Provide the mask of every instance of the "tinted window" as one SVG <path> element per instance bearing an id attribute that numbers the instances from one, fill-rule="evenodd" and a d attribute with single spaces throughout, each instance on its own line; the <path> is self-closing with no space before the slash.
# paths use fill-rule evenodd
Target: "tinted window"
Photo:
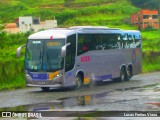
<path id="1" fill-rule="evenodd" d="M 128 41 L 127 45 L 128 43 L 128 48 L 140 48 L 141 46 L 141 35 L 136 33 L 135 33 L 130 34 L 129 32 L 128 36 L 128 40 L 127 43 Z"/>
<path id="2" fill-rule="evenodd" d="M 38 71 L 42 70 L 47 71 L 54 71 L 60 69 L 62 69 L 64 65 L 64 61 L 63 58 L 60 57 L 61 53 L 61 48 L 64 44 L 65 39 L 55 39 L 53 40 L 28 40 L 27 46 L 26 49 L 25 66 L 26 69 L 33 71 Z"/>
<path id="3" fill-rule="evenodd" d="M 64 60 L 66 60 L 65 65 L 65 71 L 68 71 L 73 69 L 75 64 L 75 60 L 76 50 L 76 35 L 72 35 L 67 38 L 67 43 L 71 43 L 71 45 L 67 47 L 66 59 Z"/>
<path id="4" fill-rule="evenodd" d="M 120 48 L 119 43 L 121 39 L 121 36 L 118 34 L 79 34 L 78 37 L 78 55 L 80 55 L 86 52 L 93 50 L 99 50 L 114 49 Z"/>

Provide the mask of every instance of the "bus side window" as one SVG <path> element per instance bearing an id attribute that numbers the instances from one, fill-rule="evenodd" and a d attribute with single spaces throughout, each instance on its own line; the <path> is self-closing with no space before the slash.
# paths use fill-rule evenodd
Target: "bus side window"
<path id="1" fill-rule="evenodd" d="M 141 39 L 138 39 L 137 44 L 136 48 L 137 46 L 137 48 L 141 48 Z"/>
<path id="2" fill-rule="evenodd" d="M 131 39 L 130 48 L 136 48 L 136 44 L 135 37 L 134 35 L 131 35 Z"/>
<path id="3" fill-rule="evenodd" d="M 76 35 L 75 34 L 70 36 L 67 38 L 67 43 L 71 43 L 71 45 L 67 47 L 67 51 L 65 61 L 66 59 L 65 66 L 65 71 L 68 71 L 73 69 L 75 64 L 75 60 L 76 50 Z"/>
<path id="4" fill-rule="evenodd" d="M 91 51 L 91 45 L 90 47 L 91 43 L 90 44 L 91 40 L 89 39 L 90 35 L 88 34 L 79 34 L 78 37 L 78 50 L 77 54 L 80 55 L 84 53 L 89 51 L 90 49 Z"/>
<path id="5" fill-rule="evenodd" d="M 83 53 L 84 51 L 88 51 L 88 45 L 86 44 L 84 44 L 82 48 Z"/>

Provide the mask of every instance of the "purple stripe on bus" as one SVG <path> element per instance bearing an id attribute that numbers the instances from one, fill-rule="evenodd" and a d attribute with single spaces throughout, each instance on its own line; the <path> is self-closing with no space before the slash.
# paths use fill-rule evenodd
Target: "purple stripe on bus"
<path id="1" fill-rule="evenodd" d="M 42 74 L 32 73 L 28 71 L 27 70 L 27 74 L 29 74 L 32 78 L 34 80 L 44 80 L 48 79 L 48 74 L 43 74 L 45 73 Z"/>
<path id="2" fill-rule="evenodd" d="M 97 76 L 96 77 L 96 81 L 102 80 L 111 79 L 112 78 L 112 74 L 108 74 L 110 75 Z"/>

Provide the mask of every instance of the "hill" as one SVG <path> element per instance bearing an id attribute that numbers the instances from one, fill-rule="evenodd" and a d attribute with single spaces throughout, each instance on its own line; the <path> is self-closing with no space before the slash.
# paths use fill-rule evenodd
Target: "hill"
<path id="1" fill-rule="evenodd" d="M 125 22 L 129 23 L 130 20 L 126 18 L 129 18 L 131 13 L 133 13 L 139 9 L 133 6 L 132 6 L 129 0 L 77 0 L 36 0 L 36 2 L 33 2 L 33 0 L 6 0 L 0 2 L 0 19 L 1 19 L 3 23 L 9 22 L 13 22 L 14 20 L 20 16 L 31 16 L 40 17 L 42 21 L 43 20 L 48 19 L 53 19 L 54 17 L 58 20 L 58 24 L 61 28 L 62 25 L 63 27 L 77 25 L 103 25 L 111 27 L 126 26 Z"/>

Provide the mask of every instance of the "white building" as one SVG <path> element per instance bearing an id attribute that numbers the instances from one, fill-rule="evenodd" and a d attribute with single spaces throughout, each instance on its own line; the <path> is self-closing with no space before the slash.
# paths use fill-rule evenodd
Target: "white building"
<path id="1" fill-rule="evenodd" d="M 56 28 L 57 26 L 57 20 L 45 20 L 45 29 Z"/>
<path id="2" fill-rule="evenodd" d="M 40 18 L 34 18 L 31 16 L 27 16 L 25 17 L 19 17 L 19 27 L 21 31 L 21 32 L 25 32 L 33 30 L 35 32 L 36 32 L 42 29 L 49 29 L 57 27 L 57 20 L 45 20 L 45 22 L 40 22 Z"/>
<path id="3" fill-rule="evenodd" d="M 25 32 L 30 31 L 33 24 L 33 20 L 32 16 L 29 16 L 25 17 L 19 17 L 19 27 L 21 31 L 21 32 Z"/>

